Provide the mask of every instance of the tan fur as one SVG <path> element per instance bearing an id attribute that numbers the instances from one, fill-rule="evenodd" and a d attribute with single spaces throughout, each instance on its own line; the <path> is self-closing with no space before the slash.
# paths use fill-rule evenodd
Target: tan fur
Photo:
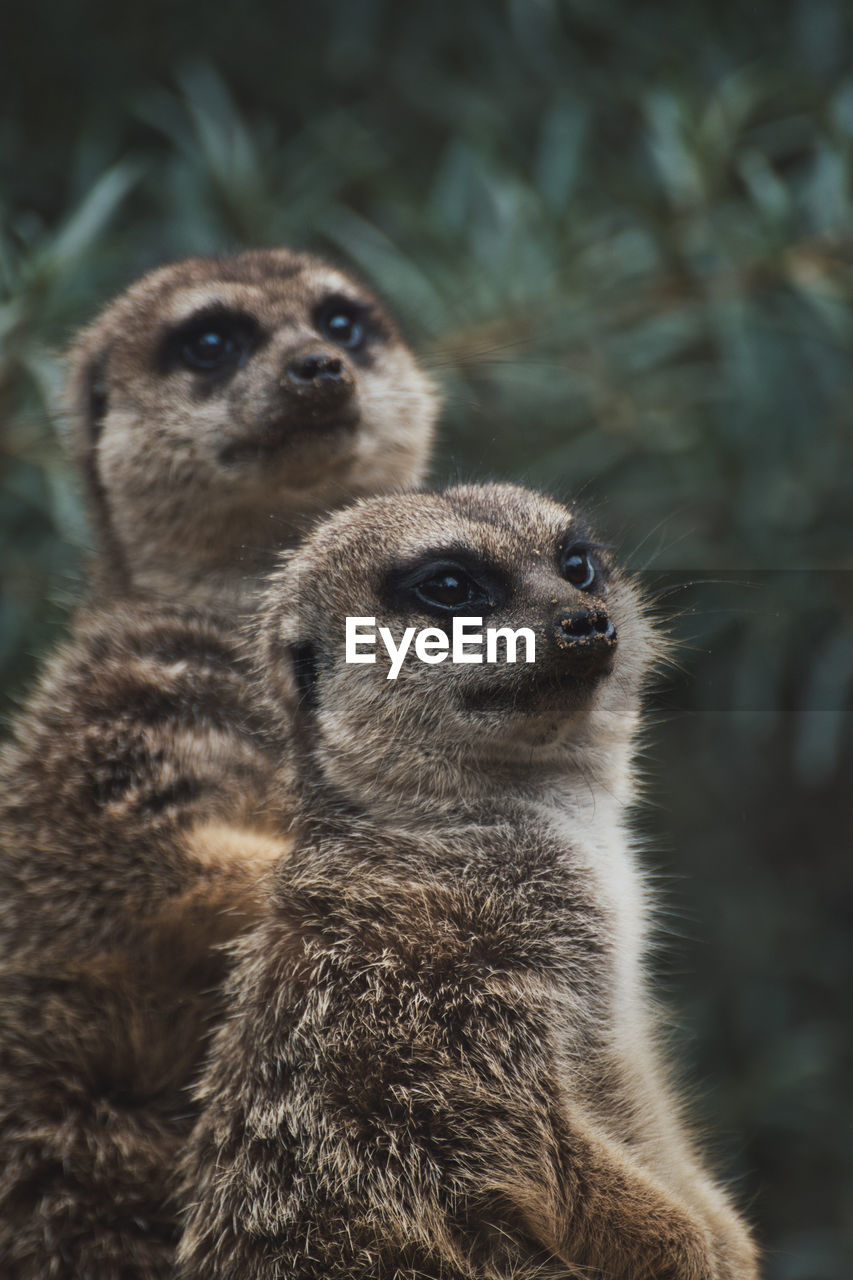
<path id="1" fill-rule="evenodd" d="M 184 838 L 184 844 L 189 854 L 201 864 L 213 868 L 238 862 L 251 867 L 254 874 L 259 877 L 275 863 L 284 859 L 292 847 L 292 841 L 273 833 L 269 834 L 221 821 L 200 823 L 189 831 Z"/>
<path id="2" fill-rule="evenodd" d="M 437 407 L 436 393 L 385 309 L 358 280 L 318 258 L 288 249 L 269 249 L 216 258 L 192 258 L 149 273 L 120 296 L 83 332 L 70 351 L 67 411 L 73 454 L 83 474 L 100 541 L 101 589 L 146 592 L 196 604 L 244 603 L 253 599 L 258 578 L 275 548 L 293 544 L 313 517 L 356 496 L 417 484 L 427 464 Z M 187 366 L 181 336 L 195 333 L 195 318 L 207 316 L 212 329 L 238 325 L 242 357 L 210 372 Z M 292 365 L 310 355 L 338 359 L 348 395 L 330 396 L 323 382 L 293 382 Z M 361 318 L 365 341 L 352 350 L 324 332 L 324 309 L 332 298 Z"/>
<path id="3" fill-rule="evenodd" d="M 187 1227 L 179 1251 L 186 1280 L 494 1280 L 606 1276 L 611 1280 L 754 1280 L 755 1248 L 727 1196 L 702 1166 L 666 1076 L 643 965 L 651 897 L 633 850 L 624 816 L 636 793 L 632 762 L 643 684 L 660 648 L 634 586 L 590 540 L 578 514 L 511 485 L 367 501 L 326 521 L 275 577 L 266 598 L 256 653 L 263 694 L 281 723 L 283 830 L 291 831 L 293 759 L 296 773 L 295 845 L 279 868 L 267 917 L 237 948 L 239 962 L 228 983 L 231 1004 L 199 1091 L 203 1109 L 184 1162 Z M 535 667 L 404 663 L 397 680 L 387 680 L 388 658 L 360 666 L 344 662 L 345 617 L 375 617 L 399 637 L 404 627 L 450 626 L 449 597 L 457 614 L 484 617 L 485 625 L 533 627 L 538 641 Z M 563 557 L 579 547 L 595 574 L 586 587 L 571 585 Z"/>

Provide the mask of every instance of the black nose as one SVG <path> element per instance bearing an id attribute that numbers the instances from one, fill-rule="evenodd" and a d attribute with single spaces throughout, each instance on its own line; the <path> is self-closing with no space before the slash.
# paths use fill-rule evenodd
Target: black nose
<path id="1" fill-rule="evenodd" d="M 352 389 L 352 377 L 342 358 L 319 352 L 302 355 L 292 361 L 285 370 L 283 385 L 300 392 L 310 392 L 328 394 L 342 394 Z"/>
<path id="2" fill-rule="evenodd" d="M 598 606 L 562 612 L 556 620 L 555 629 L 557 644 L 566 656 L 575 672 L 584 675 L 600 673 L 609 665 L 617 645 L 617 632 L 606 611 Z"/>

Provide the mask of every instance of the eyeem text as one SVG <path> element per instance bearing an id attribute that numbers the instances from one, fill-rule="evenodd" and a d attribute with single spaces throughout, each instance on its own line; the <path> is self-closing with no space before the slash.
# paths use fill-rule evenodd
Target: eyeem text
<path id="1" fill-rule="evenodd" d="M 396 679 L 413 642 L 415 656 L 426 664 L 439 664 L 448 658 L 455 663 L 479 663 L 516 662 L 519 639 L 524 641 L 525 663 L 535 662 L 535 635 L 532 629 L 525 627 L 514 630 L 507 627 L 482 629 L 482 618 L 468 617 L 453 617 L 450 637 L 440 628 L 432 627 L 416 632 L 414 627 L 406 627 L 398 645 L 388 627 L 376 626 L 376 617 L 346 617 L 346 663 L 372 664 L 376 662 L 377 630 L 391 661 L 387 678 Z M 504 658 L 498 656 L 498 641 L 503 641 Z M 485 659 L 482 651 L 485 639 Z"/>

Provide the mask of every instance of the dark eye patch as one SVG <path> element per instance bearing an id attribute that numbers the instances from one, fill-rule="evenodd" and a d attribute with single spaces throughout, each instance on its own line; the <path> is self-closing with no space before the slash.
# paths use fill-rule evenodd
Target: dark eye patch
<path id="1" fill-rule="evenodd" d="M 217 380 L 228 376 L 241 366 L 262 343 L 264 335 L 257 321 L 248 314 L 221 306 L 213 306 L 199 311 L 168 331 L 160 345 L 159 368 L 162 374 L 178 369 L 186 369 L 206 380 Z"/>
<path id="2" fill-rule="evenodd" d="M 351 353 L 355 359 L 369 362 L 368 352 L 372 343 L 387 339 L 388 334 L 377 308 L 367 303 L 339 293 L 332 293 L 322 299 L 315 308 L 312 317 L 312 322 L 320 335 L 330 342 Z"/>
<path id="3" fill-rule="evenodd" d="M 455 610 L 471 603 L 475 603 L 483 597 L 483 592 L 478 583 L 466 573 L 453 566 L 441 569 L 418 582 L 413 589 L 416 596 L 425 604 L 451 610 Z"/>
<path id="4" fill-rule="evenodd" d="M 386 604 L 397 612 L 410 613 L 414 610 L 436 617 L 459 616 L 485 616 L 507 602 L 510 593 L 509 584 L 503 572 L 464 549 L 448 548 L 424 555 L 415 561 L 388 569 L 381 583 L 379 592 Z"/>

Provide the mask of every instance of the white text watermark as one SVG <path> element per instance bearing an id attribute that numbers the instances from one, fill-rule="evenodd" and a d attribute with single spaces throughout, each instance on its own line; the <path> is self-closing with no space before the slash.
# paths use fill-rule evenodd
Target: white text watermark
<path id="1" fill-rule="evenodd" d="M 455 663 L 516 663 L 519 644 L 523 640 L 525 663 L 535 662 L 535 635 L 532 629 L 523 627 L 516 630 L 507 627 L 482 629 L 482 617 L 453 617 L 450 636 L 439 627 L 429 627 L 417 632 L 414 627 L 406 627 L 398 645 L 387 626 L 376 627 L 376 617 L 346 617 L 346 663 L 372 664 L 376 662 L 377 631 L 391 661 L 387 678 L 396 679 L 413 642 L 415 656 L 422 662 L 435 665 L 449 659 Z M 499 641 L 502 641 L 503 657 L 498 657 Z"/>

